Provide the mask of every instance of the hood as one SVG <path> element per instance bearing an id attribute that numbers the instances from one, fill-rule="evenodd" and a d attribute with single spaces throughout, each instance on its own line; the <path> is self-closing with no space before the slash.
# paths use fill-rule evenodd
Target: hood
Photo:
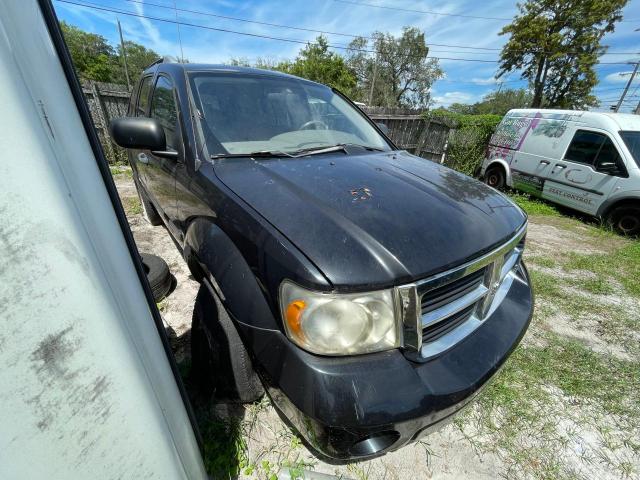
<path id="1" fill-rule="evenodd" d="M 524 213 L 503 195 L 475 180 L 433 162 L 416 157 L 404 152 L 391 152 L 350 155 L 339 152 L 298 158 L 250 159 L 227 159 L 216 163 L 214 168 L 219 179 L 256 210 L 280 231 L 314 263 L 335 287 L 359 289 L 381 287 L 420 279 L 461 264 L 488 251 L 510 238 L 526 220 Z"/>

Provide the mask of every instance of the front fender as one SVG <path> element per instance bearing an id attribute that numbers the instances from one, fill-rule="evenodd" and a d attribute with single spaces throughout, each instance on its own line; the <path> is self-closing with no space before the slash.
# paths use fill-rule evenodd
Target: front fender
<path id="1" fill-rule="evenodd" d="M 512 177 L 510 167 L 507 161 L 501 158 L 495 158 L 488 161 L 485 160 L 486 164 L 483 168 L 481 173 L 483 177 L 487 169 L 494 165 L 499 164 L 504 168 L 505 172 L 505 177 L 507 186 L 513 187 L 512 181 Z"/>
<path id="2" fill-rule="evenodd" d="M 218 293 L 223 304 L 232 317 L 238 321 L 259 328 L 274 330 L 279 330 L 279 325 L 267 300 L 265 293 L 259 284 L 254 273 L 237 247 L 221 228 L 208 219 L 196 219 L 190 225 L 185 236 L 184 257 L 192 272 L 198 281 L 208 281 Z"/>

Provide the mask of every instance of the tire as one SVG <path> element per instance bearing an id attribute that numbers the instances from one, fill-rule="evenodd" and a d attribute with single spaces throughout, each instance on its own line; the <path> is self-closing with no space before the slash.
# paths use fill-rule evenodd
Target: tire
<path id="1" fill-rule="evenodd" d="M 192 373 L 200 390 L 207 396 L 213 395 L 216 400 L 220 400 L 244 403 L 252 403 L 264 396 L 264 390 L 260 381 L 254 370 L 248 353 L 232 321 L 219 300 L 213 297 L 205 285 L 201 285 L 195 303 L 192 322 L 191 339 Z"/>
<path id="2" fill-rule="evenodd" d="M 622 235 L 631 236 L 640 236 L 640 205 L 621 205 L 623 206 L 615 207 L 607 216 L 606 221 L 615 231 Z"/>
<path id="3" fill-rule="evenodd" d="M 163 224 L 162 218 L 159 214 L 156 209 L 150 201 L 137 180 L 135 180 L 135 172 L 134 175 L 134 182 L 139 198 L 142 208 L 143 212 L 143 216 L 147 222 L 154 226 L 158 226 Z"/>
<path id="4" fill-rule="evenodd" d="M 161 258 L 152 254 L 142 253 L 141 258 L 147 277 L 147 278 L 152 290 L 154 299 L 156 303 L 162 300 L 170 290 L 172 286 L 173 279 L 170 273 L 167 263 Z"/>
<path id="5" fill-rule="evenodd" d="M 492 166 L 486 170 L 484 177 L 484 182 L 488 185 L 498 190 L 504 190 L 506 183 L 506 179 L 505 172 L 503 168 L 499 166 Z"/>

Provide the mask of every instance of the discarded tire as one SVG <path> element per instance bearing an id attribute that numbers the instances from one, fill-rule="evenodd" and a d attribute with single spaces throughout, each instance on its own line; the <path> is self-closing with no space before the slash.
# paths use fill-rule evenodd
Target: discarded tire
<path id="1" fill-rule="evenodd" d="M 154 299 L 157 302 L 163 299 L 167 294 L 171 288 L 173 280 L 166 262 L 161 258 L 155 255 L 145 253 L 141 253 L 141 258 L 148 281 L 151 287 Z"/>

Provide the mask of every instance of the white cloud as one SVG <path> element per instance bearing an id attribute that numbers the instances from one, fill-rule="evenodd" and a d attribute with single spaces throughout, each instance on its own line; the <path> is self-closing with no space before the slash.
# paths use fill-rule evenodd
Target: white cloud
<path id="1" fill-rule="evenodd" d="M 629 77 L 632 73 L 632 71 L 625 71 L 623 72 L 617 72 L 609 74 L 604 77 L 604 82 L 617 83 L 624 83 L 628 81 Z"/>
<path id="2" fill-rule="evenodd" d="M 488 78 L 474 78 L 470 80 L 473 83 L 477 85 L 493 85 L 498 83 L 499 81 L 494 77 L 490 77 Z"/>
<path id="3" fill-rule="evenodd" d="M 478 96 L 467 92 L 455 91 L 449 92 L 440 95 L 433 96 L 434 106 L 438 107 L 440 106 L 447 107 L 454 103 L 462 103 L 466 104 L 475 102 L 477 97 Z"/>

